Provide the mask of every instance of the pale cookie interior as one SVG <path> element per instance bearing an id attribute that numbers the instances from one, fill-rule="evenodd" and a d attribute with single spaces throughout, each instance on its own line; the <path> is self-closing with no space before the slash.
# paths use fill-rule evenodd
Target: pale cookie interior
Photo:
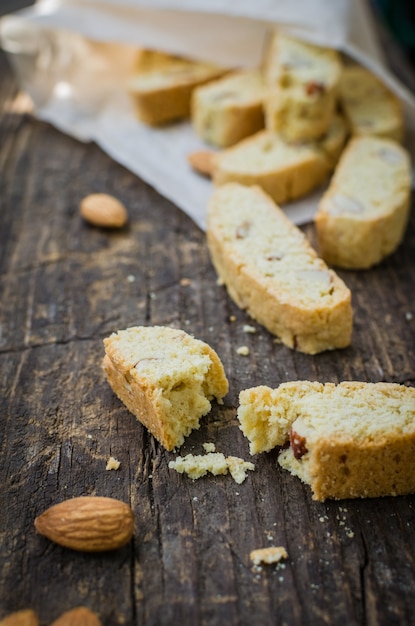
<path id="1" fill-rule="evenodd" d="M 215 398 L 220 401 L 227 392 L 228 384 L 222 365 L 216 353 L 206 344 L 192 337 L 183 331 L 169 328 L 157 327 L 135 327 L 114 334 L 105 340 L 106 354 L 103 365 L 109 382 L 116 394 L 165 447 L 170 450 L 181 445 L 188 434 L 194 429 L 199 427 L 200 418 L 208 413 L 211 407 L 211 400 Z"/>
<path id="2" fill-rule="evenodd" d="M 279 464 L 312 488 L 313 499 L 322 501 L 329 498 L 373 497 L 411 493 L 415 492 L 415 389 L 398 384 L 382 383 L 343 382 L 339 384 L 298 381 L 283 384 L 273 390 L 266 387 L 256 387 L 241 392 L 238 414 L 242 430 L 250 441 L 251 453 L 269 450 L 275 445 L 284 446 L 279 456 Z"/>
<path id="3" fill-rule="evenodd" d="M 169 462 L 169 468 L 176 470 L 179 473 L 185 473 L 194 480 L 198 479 L 206 475 L 208 472 L 214 475 L 226 474 L 229 472 L 237 484 L 241 484 L 246 479 L 248 470 L 252 472 L 255 468 L 253 463 L 245 461 L 238 457 L 231 456 L 225 457 L 224 453 L 210 452 L 204 455 L 197 455 L 189 454 L 184 457 L 178 456 L 175 461 Z"/>

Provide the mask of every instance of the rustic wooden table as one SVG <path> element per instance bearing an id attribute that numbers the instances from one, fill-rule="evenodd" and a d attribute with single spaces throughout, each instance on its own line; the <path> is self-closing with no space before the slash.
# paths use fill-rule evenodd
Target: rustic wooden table
<path id="1" fill-rule="evenodd" d="M 362 500 L 312 502 L 309 489 L 277 466 L 274 452 L 255 457 L 256 468 L 240 486 L 228 476 L 208 476 L 196 482 L 167 468 L 175 454 L 164 451 L 113 395 L 102 374 L 103 338 L 115 330 L 134 325 L 162 324 L 182 328 L 214 346 L 223 361 L 231 386 L 223 407 L 215 406 L 180 451 L 202 453 L 202 442 L 214 441 L 219 451 L 249 459 L 247 442 L 238 427 L 236 411 L 240 389 L 259 384 L 275 385 L 294 379 L 386 381 L 415 385 L 415 215 L 413 211 L 403 244 L 396 253 L 370 272 L 339 272 L 352 291 L 355 316 L 353 342 L 349 349 L 311 356 L 289 350 L 262 329 L 247 336 L 242 326 L 251 321 L 233 304 L 216 281 L 203 234 L 186 215 L 141 180 L 116 163 L 93 144 L 83 145 L 28 115 L 5 57 L 0 55 L 0 289 L 1 478 L 0 503 L 0 618 L 17 609 L 34 608 L 45 626 L 67 609 L 84 604 L 98 613 L 104 624 L 209 626 L 326 624 L 343 626 L 413 624 L 415 619 L 415 496 Z M 88 554 L 63 549 L 35 533 L 33 519 L 50 505 L 71 497 L 87 494 L 111 496 L 132 504 L 137 524 L 132 542 L 114 553 Z M 110 233 L 87 225 L 78 214 L 79 199 L 95 190 L 112 193 L 127 205 L 130 216 L 129 227 Z M 253 569 L 248 556 L 253 548 L 284 545 L 290 557 L 281 565 Z M 118 471 L 105 471 L 110 454 L 122 462 Z M 249 357 L 236 354 L 240 345 L 249 345 Z M 303 228 L 314 242 L 313 226 Z"/>

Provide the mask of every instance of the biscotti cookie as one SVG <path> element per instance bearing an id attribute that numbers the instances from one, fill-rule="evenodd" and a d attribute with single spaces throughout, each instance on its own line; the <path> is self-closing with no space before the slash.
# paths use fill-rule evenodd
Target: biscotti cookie
<path id="1" fill-rule="evenodd" d="M 336 51 L 301 41 L 276 32 L 271 42 L 266 61 L 266 79 L 268 94 L 265 104 L 266 120 L 266 127 L 271 130 L 283 133 L 288 141 L 317 139 L 328 130 L 336 108 L 338 89 L 342 67 L 339 55 Z"/>
<path id="2" fill-rule="evenodd" d="M 263 386 L 240 391 L 238 417 L 242 431 L 250 441 L 251 453 L 270 450 L 275 446 L 283 446 L 279 456 L 279 464 L 311 487 L 314 500 L 324 501 L 327 497 L 336 499 L 406 494 L 415 492 L 415 388 L 392 383 L 343 382 L 339 384 L 302 381 L 282 383 L 276 390 Z"/>
<path id="3" fill-rule="evenodd" d="M 344 144 L 346 136 L 346 127 L 344 121 L 340 116 L 335 116 L 329 132 L 318 142 L 303 142 L 287 143 L 281 135 L 267 130 L 263 130 L 214 156 L 213 161 L 213 183 L 218 186 L 230 182 L 237 182 L 247 186 L 258 185 L 278 203 L 288 202 L 305 195 L 323 183 L 333 168 Z"/>
<path id="4" fill-rule="evenodd" d="M 397 141 L 402 141 L 404 124 L 402 107 L 399 100 L 380 80 L 364 67 L 357 65 L 344 66 L 341 78 L 339 94 L 342 108 L 349 125 L 352 135 L 370 135 L 393 139 Z"/>
<path id="5" fill-rule="evenodd" d="M 137 117 L 146 124 L 153 125 L 158 125 L 179 119 L 190 117 L 191 95 L 194 88 L 222 75 L 225 73 L 225 69 L 216 65 L 168 55 L 161 52 L 144 50 L 140 52 L 137 62 L 134 75 L 129 82 L 128 89 L 133 100 Z"/>
<path id="6" fill-rule="evenodd" d="M 303 352 L 313 354 L 326 350 L 345 347 L 350 344 L 352 327 L 351 295 L 349 290 L 336 274 L 326 266 L 311 247 L 303 234 L 285 215 L 281 209 L 258 187 L 247 187 L 233 183 L 218 188 L 213 194 L 208 205 L 207 220 L 207 239 L 212 261 L 231 298 L 252 317 L 281 339 L 284 344 Z"/>
<path id="7" fill-rule="evenodd" d="M 263 104 L 265 92 L 263 77 L 259 71 L 250 70 L 231 73 L 220 79 L 195 89 L 192 95 L 192 124 L 197 135 L 207 143 L 219 147 L 229 147 L 242 139 L 259 131 L 264 127 L 264 119 Z"/>
<path id="8" fill-rule="evenodd" d="M 104 339 L 105 351 L 103 366 L 107 379 L 114 392 L 127 407 L 167 450 L 171 450 L 182 445 L 185 437 L 194 429 L 199 428 L 200 418 L 208 413 L 211 407 L 211 401 L 214 397 L 220 402 L 228 390 L 228 382 L 221 362 L 215 351 L 207 344 L 194 338 L 181 330 L 158 326 L 134 327 L 119 331 Z"/>
<path id="9" fill-rule="evenodd" d="M 401 145 L 391 140 L 369 137 L 360 137 L 352 140 L 344 152 L 336 169 L 328 189 L 321 199 L 315 219 L 320 255 L 328 264 L 351 269 L 366 269 L 378 263 L 397 248 L 403 237 L 408 219 L 410 202 L 411 169 L 409 155 Z"/>

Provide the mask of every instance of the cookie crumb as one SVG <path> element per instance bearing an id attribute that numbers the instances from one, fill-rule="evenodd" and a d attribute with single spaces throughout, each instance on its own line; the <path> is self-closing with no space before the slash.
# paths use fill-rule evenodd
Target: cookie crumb
<path id="1" fill-rule="evenodd" d="M 248 346 L 239 346 L 236 351 L 238 355 L 247 356 L 250 354 L 250 350 Z"/>
<path id="2" fill-rule="evenodd" d="M 118 470 L 120 466 L 120 462 L 114 458 L 115 457 L 110 456 L 107 462 L 106 466 L 106 470 Z"/>
<path id="3" fill-rule="evenodd" d="M 250 552 L 250 558 L 253 563 L 257 566 L 263 563 L 269 564 L 278 563 L 282 559 L 289 558 L 285 548 L 281 546 L 275 547 L 270 547 L 261 549 L 257 549 Z"/>
<path id="4" fill-rule="evenodd" d="M 195 480 L 204 476 L 209 472 L 215 475 L 226 474 L 228 470 L 225 457 L 222 453 L 209 453 L 205 455 L 197 455 L 189 454 L 184 457 L 178 456 L 175 461 L 170 461 L 168 467 L 175 470 L 179 473 L 186 473 L 191 479 Z"/>
<path id="5" fill-rule="evenodd" d="M 191 284 L 191 280 L 188 278 L 182 278 L 180 281 L 180 285 L 183 286 L 187 286 Z"/>
<path id="6" fill-rule="evenodd" d="M 228 466 L 229 471 L 232 477 L 237 484 L 242 484 L 247 476 L 247 471 L 252 471 L 255 469 L 255 465 L 253 463 L 244 461 L 244 460 L 234 456 L 230 456 L 226 458 Z"/>
<path id="7" fill-rule="evenodd" d="M 248 333 L 253 334 L 257 332 L 257 330 L 254 326 L 246 324 L 244 325 L 243 326 L 243 331 L 244 333 Z"/>
<path id="8" fill-rule="evenodd" d="M 229 472 L 237 484 L 241 484 L 246 479 L 248 470 L 252 471 L 256 468 L 253 463 L 247 462 L 237 457 L 225 457 L 223 453 L 210 452 L 205 455 L 197 455 L 189 454 L 184 457 L 178 456 L 175 461 L 170 461 L 168 467 L 180 473 L 185 473 L 194 480 L 198 479 L 204 476 L 209 472 L 215 475 L 225 474 Z"/>
<path id="9" fill-rule="evenodd" d="M 202 444 L 203 449 L 208 453 L 212 452 L 216 452 L 216 447 L 214 443 L 212 442 L 207 442 Z"/>

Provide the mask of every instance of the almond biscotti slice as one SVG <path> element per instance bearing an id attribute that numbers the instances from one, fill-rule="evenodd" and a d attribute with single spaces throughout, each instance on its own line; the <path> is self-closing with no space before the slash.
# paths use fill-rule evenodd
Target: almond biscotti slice
<path id="1" fill-rule="evenodd" d="M 211 408 L 211 399 L 216 398 L 219 403 L 228 391 L 228 382 L 221 362 L 215 351 L 207 344 L 178 329 L 158 326 L 133 327 L 114 333 L 104 340 L 105 354 L 103 368 L 109 383 L 115 393 L 127 407 L 167 450 L 171 450 L 182 445 L 185 437 L 194 429 L 198 428 L 201 417 L 207 414 Z"/>
<path id="2" fill-rule="evenodd" d="M 207 222 L 207 239 L 212 261 L 231 298 L 252 317 L 281 339 L 283 343 L 302 352 L 313 354 L 326 350 L 345 347 L 350 344 L 352 328 L 352 312 L 350 291 L 339 277 L 319 258 L 302 233 L 285 215 L 281 209 L 258 187 L 246 187 L 233 182 L 218 188 L 213 194 L 208 205 Z"/>
<path id="3" fill-rule="evenodd" d="M 380 262 L 387 256 L 396 250 L 403 238 L 409 215 L 411 184 L 411 169 L 410 158 L 406 150 L 399 144 L 391 140 L 372 137 L 359 137 L 352 140 L 342 155 L 328 189 L 321 199 L 315 219 L 320 255 L 328 264 L 349 269 L 366 269 Z"/>
<path id="4" fill-rule="evenodd" d="M 343 382 L 339 384 L 298 381 L 285 383 L 274 389 L 263 386 L 241 391 L 238 412 L 240 427 L 249 440 L 252 454 L 269 450 L 275 446 L 282 446 L 278 463 L 311 487 L 314 500 L 336 499 L 407 494 L 415 492 L 415 388 L 392 383 Z"/>
<path id="5" fill-rule="evenodd" d="M 398 98 L 374 75 L 364 67 L 357 65 L 344 66 L 340 82 L 340 103 L 350 128 L 350 132 L 355 136 L 377 136 L 402 141 L 404 130 L 404 123 L 402 106 Z"/>
<path id="6" fill-rule="evenodd" d="M 195 89 L 192 95 L 192 124 L 197 135 L 206 143 L 222 148 L 231 146 L 248 136 L 257 132 L 264 127 L 264 120 L 263 103 L 265 95 L 265 87 L 262 75 L 258 70 L 247 70 L 232 73 Z"/>
<path id="7" fill-rule="evenodd" d="M 133 100 L 137 117 L 146 124 L 155 126 L 183 118 L 190 118 L 191 95 L 194 88 L 224 74 L 226 70 L 214 64 L 196 61 L 166 54 L 158 51 L 143 50 L 139 52 L 134 74 L 129 82 L 128 89 Z"/>
<path id="8" fill-rule="evenodd" d="M 342 65 L 337 51 L 307 43 L 277 32 L 272 38 L 266 61 L 266 82 L 269 89 L 265 104 L 266 120 L 266 127 L 270 130 L 281 132 L 288 141 L 317 139 L 327 132 L 335 112 Z"/>
<path id="9" fill-rule="evenodd" d="M 323 183 L 336 163 L 346 138 L 346 126 L 341 116 L 335 116 L 328 133 L 318 141 L 289 143 L 279 134 L 266 130 L 262 131 L 213 156 L 213 183 L 218 186 L 230 182 L 237 182 L 247 186 L 258 185 L 278 203 L 285 203 L 305 195 Z"/>

